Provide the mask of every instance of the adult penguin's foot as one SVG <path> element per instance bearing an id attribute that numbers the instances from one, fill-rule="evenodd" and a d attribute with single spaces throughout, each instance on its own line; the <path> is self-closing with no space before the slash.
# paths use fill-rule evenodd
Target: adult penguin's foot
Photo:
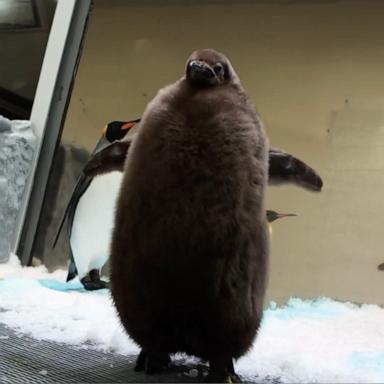
<path id="1" fill-rule="evenodd" d="M 80 280 L 86 290 L 90 290 L 90 291 L 94 290 L 107 289 L 110 287 L 109 283 L 100 279 L 100 275 L 99 270 L 95 269 L 94 269 L 89 272 L 90 273 Z"/>
<path id="2" fill-rule="evenodd" d="M 141 351 L 136 361 L 136 366 L 135 364 L 134 370 L 137 372 L 143 371 L 147 374 L 152 374 L 164 371 L 170 368 L 171 360 L 169 354 L 165 353 L 157 353 L 149 352 L 142 350 Z"/>

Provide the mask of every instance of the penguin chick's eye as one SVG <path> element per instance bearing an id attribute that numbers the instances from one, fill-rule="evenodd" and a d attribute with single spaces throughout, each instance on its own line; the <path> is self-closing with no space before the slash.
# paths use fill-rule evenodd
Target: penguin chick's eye
<path id="1" fill-rule="evenodd" d="M 224 71 L 224 68 L 222 64 L 220 63 L 216 63 L 213 68 L 214 71 L 216 75 L 217 76 L 221 75 Z"/>

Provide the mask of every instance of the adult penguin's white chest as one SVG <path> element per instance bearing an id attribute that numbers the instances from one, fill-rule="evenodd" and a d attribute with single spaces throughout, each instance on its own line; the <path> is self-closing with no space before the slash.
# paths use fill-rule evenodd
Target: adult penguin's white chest
<path id="1" fill-rule="evenodd" d="M 112 172 L 94 178 L 86 191 L 80 199 L 75 213 L 70 241 L 74 259 L 80 279 L 86 275 L 91 269 L 100 269 L 109 258 L 112 232 L 114 220 L 115 208 L 117 198 L 120 188 L 122 177 L 122 172 Z"/>

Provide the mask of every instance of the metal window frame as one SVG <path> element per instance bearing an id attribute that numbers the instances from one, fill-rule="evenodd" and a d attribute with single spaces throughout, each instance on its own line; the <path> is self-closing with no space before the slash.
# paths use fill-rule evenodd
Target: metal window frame
<path id="1" fill-rule="evenodd" d="M 93 0 L 58 0 L 44 58 L 30 118 L 34 132 L 37 138 L 37 145 L 30 175 L 27 182 L 14 233 L 11 251 L 18 255 L 23 265 L 29 265 L 31 260 L 31 254 L 42 207 L 48 179 L 54 154 L 60 139 L 62 130 L 81 53 L 83 40 L 90 10 Z"/>

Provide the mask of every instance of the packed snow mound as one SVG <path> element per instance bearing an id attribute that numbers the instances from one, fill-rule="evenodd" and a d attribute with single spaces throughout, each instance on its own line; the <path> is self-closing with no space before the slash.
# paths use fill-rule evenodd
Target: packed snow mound
<path id="1" fill-rule="evenodd" d="M 36 140 L 29 121 L 17 120 L 12 121 L 0 116 L 0 224 L 0 262 L 8 260 L 13 233 L 27 179 L 29 174 L 35 150 Z"/>
<path id="2" fill-rule="evenodd" d="M 265 312 L 263 322 L 254 346 L 248 354 L 236 363 L 236 370 L 246 379 L 258 382 L 305 383 L 311 382 L 324 383 L 384 383 L 384 309 L 374 305 L 365 305 L 359 306 L 349 303 L 338 302 L 328 298 L 320 298 L 312 301 L 293 298 L 283 308 L 271 303 Z M 129 355 L 136 354 L 139 349 L 128 337 L 121 326 L 108 291 L 84 292 L 79 282 L 65 283 L 66 271 L 59 270 L 49 274 L 44 267 L 32 268 L 21 268 L 16 256 L 12 255 L 8 263 L 0 265 L 0 322 L 20 332 L 28 334 L 35 338 L 60 342 Z"/>

